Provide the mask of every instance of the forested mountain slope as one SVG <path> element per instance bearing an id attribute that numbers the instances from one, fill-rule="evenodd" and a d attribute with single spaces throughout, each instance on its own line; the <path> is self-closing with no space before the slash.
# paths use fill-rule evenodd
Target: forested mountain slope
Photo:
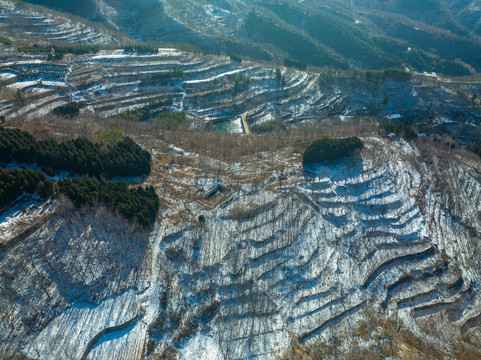
<path id="1" fill-rule="evenodd" d="M 297 2 L 288 0 L 250 1 L 159 1 L 153 0 L 135 1 L 93 0 L 85 3 L 32 0 L 36 3 L 75 13 L 106 24 L 123 31 L 137 39 L 188 42 L 200 48 L 213 52 L 223 51 L 236 53 L 258 59 L 282 61 L 286 56 L 313 66 L 331 66 L 344 69 L 352 66 L 373 69 L 407 66 L 419 71 L 434 71 L 452 75 L 464 75 L 481 68 L 481 41 L 479 37 L 479 10 L 474 1 L 460 1 L 449 3 L 441 0 L 419 1 L 400 0 L 384 2 L 348 1 L 313 1 Z"/>

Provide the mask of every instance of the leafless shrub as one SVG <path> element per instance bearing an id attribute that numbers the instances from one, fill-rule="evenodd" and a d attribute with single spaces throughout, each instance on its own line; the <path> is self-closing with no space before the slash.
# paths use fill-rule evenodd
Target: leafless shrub
<path id="1" fill-rule="evenodd" d="M 147 353 L 152 353 L 155 349 L 156 344 L 155 340 L 151 339 L 149 339 L 147 343 L 146 349 L 147 351 Z"/>
<path id="2" fill-rule="evenodd" d="M 87 118 L 81 118 L 81 121 L 73 121 L 73 120 L 49 116 L 45 116 L 35 120 L 34 122 L 25 120 L 21 118 L 12 119 L 8 121 L 8 126 L 19 128 L 19 129 L 30 133 L 39 139 L 55 138 L 58 141 L 65 141 L 79 137 L 83 137 L 93 142 L 99 142 L 99 138 L 94 134 L 99 130 L 99 126 L 91 119 Z"/>
<path id="3" fill-rule="evenodd" d="M 324 135 L 333 136 L 367 136 L 377 132 L 377 125 L 371 121 L 362 118 L 343 123 L 336 121 L 318 122 L 292 127 L 285 131 L 275 133 L 251 136 L 204 131 L 178 130 L 163 130 L 158 124 L 146 122 L 134 122 L 119 118 L 95 119 L 95 115 L 82 114 L 79 122 L 46 116 L 37 120 L 33 123 L 19 119 L 9 121 L 10 125 L 36 134 L 40 137 L 51 136 L 58 138 L 71 138 L 81 136 L 86 137 L 92 141 L 98 141 L 95 133 L 99 130 L 103 131 L 113 129 L 117 129 L 129 135 L 147 140 L 161 139 L 167 144 L 174 144 L 195 152 L 223 160 L 236 160 L 244 156 L 257 154 L 264 151 L 270 151 L 284 147 L 289 147 L 296 151 L 302 152 L 308 144 Z"/>
<path id="4" fill-rule="evenodd" d="M 228 210 L 228 216 L 234 220 L 247 220 L 253 217 L 256 213 L 256 210 L 260 207 L 255 203 L 251 201 L 249 203 L 245 204 L 236 204 Z"/>
<path id="5" fill-rule="evenodd" d="M 363 312 L 363 319 L 359 320 L 356 325 L 340 331 L 337 336 L 332 336 L 328 339 L 324 338 L 312 343 L 300 345 L 295 337 L 291 336 L 291 343 L 286 353 L 280 359 L 312 360 L 323 359 L 344 359 L 349 360 L 399 358 L 406 358 L 419 360 L 452 358 L 459 359 L 480 359 L 479 347 L 470 345 L 463 338 L 457 337 L 458 333 L 454 325 L 451 329 L 446 329 L 449 334 L 453 334 L 453 338 L 449 342 L 449 348 L 443 349 L 428 340 L 429 337 L 438 338 L 440 329 L 432 326 L 432 319 L 418 325 L 426 336 L 420 337 L 408 328 L 404 327 L 395 317 L 384 317 L 380 315 L 372 308 L 366 308 Z M 441 326 L 451 326 L 443 323 Z"/>
<path id="6" fill-rule="evenodd" d="M 181 262 L 185 260 L 185 256 L 184 252 L 180 249 L 175 247 L 170 247 L 165 250 L 165 254 L 170 261 Z"/>
<path id="7" fill-rule="evenodd" d="M 164 351 L 163 352 L 159 354 L 155 354 L 153 358 L 155 359 L 153 360 L 177 360 L 177 352 L 174 347 L 170 344 L 164 349 Z"/>
<path id="8" fill-rule="evenodd" d="M 176 345 L 180 345 L 181 342 L 185 339 L 190 337 L 195 334 L 199 325 L 198 321 L 190 314 L 186 316 L 185 317 L 179 330 L 176 334 L 172 340 L 172 344 Z"/>
<path id="9" fill-rule="evenodd" d="M 422 173 L 425 171 L 424 166 L 426 166 L 432 180 L 428 186 L 435 192 L 441 195 L 445 208 L 458 215 L 459 210 L 465 207 L 466 198 L 460 191 L 456 177 L 459 164 L 464 164 L 479 170 L 481 169 L 481 165 L 475 155 L 468 151 L 464 147 L 459 145 L 454 147 L 450 146 L 455 142 L 449 136 L 444 136 L 434 139 L 425 136 L 418 139 L 415 144 L 421 154 L 420 158 L 414 160 L 413 165 Z M 419 194 L 420 205 L 423 206 L 423 193 Z M 424 192 L 428 189 L 420 189 Z"/>

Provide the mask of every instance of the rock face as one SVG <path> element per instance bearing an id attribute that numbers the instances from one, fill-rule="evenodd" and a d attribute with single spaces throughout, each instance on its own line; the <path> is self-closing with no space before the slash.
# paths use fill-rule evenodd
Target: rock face
<path id="1" fill-rule="evenodd" d="M 176 227 L 167 220 L 161 221 L 151 235 L 140 235 L 106 214 L 81 218 L 58 216 L 22 242 L 1 255 L 0 270 L 4 281 L 0 290 L 0 315 L 1 352 L 7 356 L 21 354 L 40 359 L 136 359 L 177 353 L 181 359 L 273 359 L 283 354 L 294 340 L 302 346 L 330 339 L 344 329 L 354 328 L 364 317 L 367 309 L 373 309 L 382 317 L 396 316 L 399 328 L 405 328 L 449 354 L 455 344 L 479 350 L 481 301 L 479 297 L 481 184 L 479 174 L 474 168 L 453 158 L 424 154 L 408 143 L 370 137 L 363 152 L 358 157 L 313 168 L 307 173 L 300 171 L 299 164 L 285 166 L 288 176 L 284 183 L 245 184 L 230 193 L 229 198 L 205 214 L 206 223 L 187 227 Z M 426 335 L 426 322 L 434 329 Z"/>

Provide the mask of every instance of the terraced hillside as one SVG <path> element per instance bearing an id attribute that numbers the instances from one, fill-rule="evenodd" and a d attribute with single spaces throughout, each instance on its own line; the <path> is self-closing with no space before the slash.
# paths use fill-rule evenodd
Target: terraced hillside
<path id="1" fill-rule="evenodd" d="M 327 358 L 370 350 L 373 342 L 408 332 L 422 341 L 414 350 L 412 342 L 391 343 L 392 355 L 402 358 L 406 351 L 422 351 L 433 346 L 441 354 L 456 355 L 459 348 L 479 357 L 480 315 L 479 281 L 480 177 L 476 167 L 453 156 L 421 150 L 403 141 L 369 137 L 360 156 L 303 172 L 299 155 L 286 150 L 266 154 L 264 166 L 259 168 L 258 161 L 247 156 L 238 163 L 222 163 L 222 175 L 216 174 L 217 160 L 152 139 L 154 172 L 145 182 L 154 184 L 166 205 L 152 234 L 136 234 L 106 213 L 81 219 L 58 203 L 53 217 L 17 245 L 1 252 L 0 271 L 6 281 L 1 288 L 0 320 L 1 354 L 24 354 L 35 359 L 136 359 L 177 353 L 181 359 L 273 359 L 285 353 L 294 343 L 298 355 L 310 347 Z M 383 319 L 396 318 L 392 332 L 367 341 L 359 327 L 374 312 Z M 227 189 L 210 199 L 201 196 L 218 180 Z M 174 150 L 177 160 L 169 165 L 163 161 Z M 337 343 L 335 353 L 320 345 Z M 195 221 L 198 213 L 204 214 L 205 222 Z M 339 341 L 346 336 L 356 341 Z M 194 175 L 202 171 L 204 180 Z"/>
<path id="2" fill-rule="evenodd" d="M 112 33 L 104 27 L 93 23 L 88 24 L 85 20 L 78 19 L 44 9 L 40 7 L 20 6 L 15 2 L 2 0 L 0 3 L 0 31 L 2 35 L 7 36 L 13 40 L 52 41 L 59 41 L 71 43 L 104 44 L 117 43 L 118 41 Z"/>
<path id="3" fill-rule="evenodd" d="M 153 109 L 152 116 L 161 111 L 186 111 L 192 127 L 197 128 L 209 127 L 216 123 L 227 124 L 230 131 L 243 132 L 240 119 L 244 119 L 250 124 L 260 123 L 279 117 L 289 124 L 316 120 L 321 116 L 344 116 L 359 115 L 382 116 L 398 112 L 407 120 L 418 123 L 455 121 L 459 123 L 470 122 L 478 123 L 480 119 L 479 101 L 475 95 L 480 93 L 479 83 L 467 81 L 452 82 L 448 80 L 417 75 L 411 80 L 395 81 L 379 73 L 370 79 L 362 73 L 306 72 L 289 68 L 267 66 L 247 61 L 239 63 L 222 56 L 199 55 L 170 48 L 163 48 L 156 54 L 127 53 L 122 50 L 103 50 L 94 55 L 69 56 L 60 61 L 48 61 L 46 55 L 32 55 L 10 52 L 1 55 L 0 76 L 3 85 L 0 114 L 9 119 L 20 117 L 32 119 L 47 115 L 56 107 L 69 102 L 79 103 L 81 116 L 103 118 L 115 116 L 128 110 L 140 109 L 156 99 L 172 97 L 172 105 L 165 104 Z M 185 78 L 149 83 L 141 81 L 148 75 L 167 74 L 181 69 Z"/>
<path id="4" fill-rule="evenodd" d="M 92 0 L 85 2 L 48 0 L 48 5 L 89 17 L 91 21 L 21 2 L 0 1 L 0 56 L 0 126 L 18 127 L 40 138 L 68 139 L 82 136 L 94 142 L 115 142 L 126 134 L 151 154 L 151 174 L 125 180 L 154 187 L 161 206 L 153 229 L 139 228 L 102 204 L 78 209 L 63 195 L 47 200 L 25 194 L 0 211 L 0 359 L 128 359 L 262 359 L 481 359 L 481 216 L 481 169 L 478 157 L 464 147 L 481 137 L 481 85 L 474 73 L 478 68 L 476 2 L 461 0 L 449 4 L 436 0 L 425 2 L 434 5 L 424 15 L 418 1 L 239 1 L 235 0 L 135 1 Z M 346 159 L 303 168 L 303 152 L 309 144 L 325 135 L 338 137 L 359 136 L 364 143 L 363 150 Z M 379 131 L 379 120 L 387 118 L 416 127 L 420 136 L 411 142 Z M 220 56 L 173 46 L 156 49 L 127 38 L 121 30 L 137 39 L 189 41 Z M 467 57 L 458 58 L 456 51 L 444 56 L 442 42 L 428 49 L 411 43 L 410 35 L 419 32 L 427 44 L 442 33 Z M 49 46 L 73 46 L 88 45 L 89 54 L 53 54 Z M 462 78 L 432 73 L 448 66 L 474 75 Z M 331 65 L 340 69 L 305 66 L 292 60 L 310 59 L 313 52 L 318 57 L 310 65 Z M 344 28 L 340 41 L 328 31 Z M 283 131 L 254 134 L 271 126 Z M 304 44 L 310 51 L 301 52 L 293 44 Z M 54 181 L 73 173 L 49 176 Z M 69 103 L 69 111 L 53 111 Z M 14 168 L 20 164 L 11 163 L 0 166 Z"/>

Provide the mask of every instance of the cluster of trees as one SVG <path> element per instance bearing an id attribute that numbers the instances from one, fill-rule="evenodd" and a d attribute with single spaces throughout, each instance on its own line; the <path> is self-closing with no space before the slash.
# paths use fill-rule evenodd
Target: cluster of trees
<path id="1" fill-rule="evenodd" d="M 48 47 L 35 44 L 34 45 L 30 45 L 19 47 L 18 50 L 19 52 L 30 53 L 50 53 L 52 49 L 49 47 Z"/>
<path id="2" fill-rule="evenodd" d="M 0 36 L 0 43 L 2 43 L 4 45 L 8 46 L 12 45 L 13 42 L 12 41 L 10 38 L 4 36 Z"/>
<path id="3" fill-rule="evenodd" d="M 479 141 L 478 141 L 473 145 L 469 147 L 469 150 L 473 152 L 479 156 L 481 157 L 481 140 Z"/>
<path id="4" fill-rule="evenodd" d="M 282 87 L 283 87 L 285 82 L 285 78 L 283 74 L 282 76 L 281 70 L 278 68 L 276 68 L 275 74 L 277 83 Z"/>
<path id="5" fill-rule="evenodd" d="M 80 55 L 84 54 L 95 53 L 101 49 L 99 45 L 84 44 L 66 45 L 54 45 L 44 46 L 36 44 L 24 46 L 18 48 L 18 51 L 28 53 L 49 53 L 49 60 L 57 60 L 62 59 L 65 54 L 71 54 Z M 51 54 L 53 50 L 53 55 Z"/>
<path id="6" fill-rule="evenodd" d="M 135 222 L 146 228 L 151 228 L 159 211 L 160 201 L 157 194 L 152 186 L 146 187 L 129 188 L 125 182 L 110 182 L 101 177 L 100 180 L 94 178 L 72 179 L 74 180 L 65 179 L 58 182 L 58 192 L 66 195 L 73 203 L 76 207 L 89 206 L 95 206 L 99 204 L 103 204 L 112 209 L 117 211 L 128 220 Z"/>
<path id="7" fill-rule="evenodd" d="M 341 159 L 349 156 L 357 150 L 361 150 L 363 147 L 363 142 L 358 137 L 336 138 L 328 137 L 326 136 L 312 143 L 305 151 L 303 155 L 303 164 L 306 165 L 314 163 L 318 163 L 324 161 L 332 161 Z"/>
<path id="8" fill-rule="evenodd" d="M 367 71 L 365 74 L 365 78 L 367 81 L 374 82 L 378 84 L 381 80 L 392 80 L 400 82 L 407 82 L 412 80 L 412 74 L 403 70 L 397 69 L 385 69 L 387 70 L 374 72 L 372 71 Z"/>
<path id="9" fill-rule="evenodd" d="M 160 204 L 158 196 L 152 186 L 146 187 L 129 188 L 125 182 L 111 182 L 104 179 L 86 178 L 69 180 L 65 179 L 58 182 L 56 190 L 53 182 L 46 177 L 44 173 L 23 168 L 6 170 L 0 168 L 0 209 L 7 206 L 25 193 L 38 195 L 41 199 L 46 199 L 55 195 L 56 191 L 67 196 L 77 208 L 84 206 L 95 206 L 102 203 L 109 208 L 117 211 L 128 220 L 135 222 L 145 228 L 151 228 L 156 219 Z"/>
<path id="10" fill-rule="evenodd" d="M 129 110 L 120 114 L 119 115 L 123 118 L 130 121 L 145 121 L 149 120 L 156 111 L 160 108 L 170 106 L 173 104 L 173 100 L 172 96 L 160 96 L 162 97 L 157 97 L 149 100 L 147 104 L 139 109 Z"/>
<path id="11" fill-rule="evenodd" d="M 278 131 L 285 130 L 286 126 L 283 120 L 279 118 L 277 118 L 272 120 L 264 122 L 260 124 L 254 124 L 251 128 L 252 132 L 257 133 L 262 133 Z"/>
<path id="12" fill-rule="evenodd" d="M 42 198 L 48 198 L 54 194 L 53 182 L 48 179 L 43 173 L 26 169 L 15 169 L 5 170 L 0 167 L 0 210 L 25 193 L 36 194 Z"/>
<path id="13" fill-rule="evenodd" d="M 229 56 L 231 61 L 239 63 L 241 63 L 243 59 L 242 58 L 242 57 L 236 54 L 232 53 Z"/>
<path id="14" fill-rule="evenodd" d="M 62 59 L 65 54 L 84 55 L 82 54 L 96 53 L 100 50 L 100 46 L 96 45 L 88 44 L 76 44 L 74 45 L 53 45 L 53 47 L 55 54 L 53 58 L 57 60 Z"/>
<path id="15" fill-rule="evenodd" d="M 162 129 L 174 130 L 177 129 L 182 126 L 185 122 L 186 116 L 185 112 L 161 112 L 156 118 L 154 123 L 159 124 Z"/>
<path id="16" fill-rule="evenodd" d="M 398 136 L 402 137 L 407 140 L 409 141 L 417 138 L 417 133 L 413 130 L 412 130 L 410 126 L 402 123 L 400 122 L 395 122 L 387 120 L 384 120 L 379 124 L 380 130 L 385 132 L 388 133 L 393 133 Z"/>
<path id="17" fill-rule="evenodd" d="M 412 80 L 412 74 L 403 70 L 397 69 L 385 69 L 381 74 L 382 79 L 388 80 L 392 80 L 400 82 L 406 82 Z M 367 79 L 367 75 L 366 73 L 366 77 Z"/>
<path id="18" fill-rule="evenodd" d="M 147 75 L 141 76 L 141 85 L 146 85 L 165 84 L 172 81 L 179 80 L 184 80 L 185 76 L 182 69 L 176 69 L 171 71 L 165 72 L 159 72 Z"/>
<path id="19" fill-rule="evenodd" d="M 138 45 L 126 45 L 124 46 L 124 50 L 125 52 L 129 52 L 131 53 L 136 52 L 140 54 L 157 54 L 158 52 L 158 47 L 146 45 L 140 45 L 136 44 Z"/>
<path id="20" fill-rule="evenodd" d="M 53 114 L 67 118 L 73 118 L 78 117 L 79 113 L 79 106 L 75 103 L 68 103 L 68 104 L 60 106 L 57 107 L 52 110 Z"/>
<path id="21" fill-rule="evenodd" d="M 242 91 L 247 89 L 251 83 L 252 82 L 251 78 L 249 74 L 246 74 L 238 73 L 234 79 L 234 91 Z"/>
<path id="22" fill-rule="evenodd" d="M 149 153 L 143 150 L 130 138 L 126 137 L 114 145 L 107 145 L 95 144 L 83 138 L 79 138 L 60 143 L 52 139 L 37 141 L 32 135 L 17 129 L 0 128 L 0 161 L 8 162 L 15 161 L 22 163 L 36 163 L 41 166 L 43 170 L 66 171 L 79 174 L 88 174 L 94 176 L 103 176 L 108 178 L 130 176 L 138 176 L 150 173 L 151 165 L 151 157 Z"/>
<path id="23" fill-rule="evenodd" d="M 287 67 L 297 68 L 298 69 L 304 71 L 307 69 L 307 65 L 304 63 L 292 59 L 286 58 L 284 61 L 284 65 Z"/>

